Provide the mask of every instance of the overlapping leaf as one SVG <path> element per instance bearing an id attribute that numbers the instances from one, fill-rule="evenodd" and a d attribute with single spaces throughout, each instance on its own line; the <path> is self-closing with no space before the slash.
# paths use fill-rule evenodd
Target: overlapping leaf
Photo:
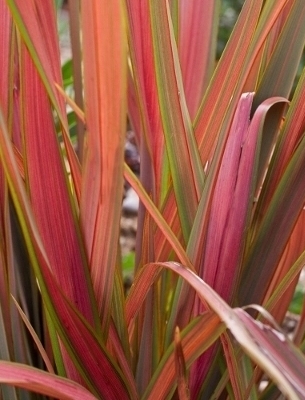
<path id="1" fill-rule="evenodd" d="M 93 396 L 107 398 L 171 398 L 177 389 L 182 398 L 188 398 L 188 381 L 192 398 L 207 395 L 256 398 L 261 367 L 289 399 L 304 396 L 303 372 L 305 365 L 303 355 L 277 331 L 255 320 L 243 310 L 230 308 L 228 304 L 262 302 L 280 321 L 285 313 L 278 305 L 287 307 L 305 259 L 302 222 L 305 194 L 303 184 L 304 156 L 303 119 L 304 75 L 300 80 L 285 122 L 282 116 L 287 101 L 278 95 L 288 96 L 304 44 L 304 3 L 300 0 L 246 0 L 230 41 L 214 72 L 214 56 L 219 2 L 179 0 L 155 2 L 146 0 L 84 1 L 74 3 L 75 18 L 81 18 L 83 60 L 74 58 L 84 78 L 84 110 L 77 110 L 87 129 L 82 170 L 67 134 L 66 112 L 62 95 L 53 1 L 6 0 L 17 29 L 15 39 L 6 5 L 0 0 L 0 10 L 4 28 L 0 35 L 4 51 L 0 58 L 2 87 L 8 81 L 9 91 L 0 88 L 1 117 L 0 156 L 6 179 L 0 187 L 0 234 L 5 244 L 0 249 L 0 260 L 4 278 L 0 286 L 1 306 L 9 308 L 9 289 L 25 307 L 28 303 L 11 267 L 15 255 L 17 266 L 21 265 L 15 242 L 22 245 L 35 273 L 31 284 L 41 291 L 44 308 L 43 318 L 52 340 L 54 358 L 58 373 L 86 386 Z M 135 279 L 125 304 L 120 268 L 119 229 L 123 184 L 123 172 L 140 197 Z M 2 381 L 54 396 L 58 395 L 54 376 L 16 365 L 5 364 L 1 370 Z M 140 146 L 141 173 L 140 182 L 123 163 L 127 101 L 129 118 Z M 2 356 L 8 359 L 14 354 L 17 335 L 10 341 L 10 321 L 19 321 L 8 308 L 0 317 L 3 341 Z M 90 396 L 86 388 L 58 379 L 60 387 L 67 397 Z M 64 152 L 60 145 L 54 125 L 54 110 L 64 137 Z M 63 154 L 67 154 L 73 177 L 72 186 L 65 167 Z M 304 327 L 304 311 L 295 342 L 301 344 Z M 174 331 L 181 333 L 174 348 Z M 126 31 L 129 43 L 129 55 L 126 51 Z M 225 325 L 233 334 L 224 334 Z M 183 263 L 162 262 L 175 259 Z M 126 83 L 129 60 L 128 90 Z M 14 391 L 2 392 L 14 396 Z"/>
<path id="2" fill-rule="evenodd" d="M 91 327 L 67 300 L 58 285 L 51 271 L 51 266 L 40 237 L 24 190 L 18 172 L 3 120 L 1 118 L 1 159 L 6 172 L 15 206 L 19 217 L 32 263 L 40 286 L 47 309 L 53 324 L 78 372 L 89 386 L 98 393 L 116 393 L 120 396 L 126 396 L 126 383 L 115 362 L 98 335 L 94 333 Z M 105 380 L 100 379 L 101 375 L 105 376 Z"/>
<path id="3" fill-rule="evenodd" d="M 65 113 L 65 108 L 63 100 L 56 91 L 54 83 L 61 83 L 60 61 L 59 54 L 59 47 L 56 39 L 57 35 L 56 29 L 54 4 L 50 1 L 40 2 L 32 2 L 29 9 L 24 1 L 7 0 L 8 5 L 14 19 L 31 55 L 43 82 L 46 90 L 62 124 L 63 135 L 74 181 L 76 191 L 79 192 L 80 180 L 80 171 L 79 164 L 68 135 L 68 131 Z"/>
<path id="4" fill-rule="evenodd" d="M 87 129 L 87 146 L 84 155 L 84 169 L 82 179 L 82 188 L 80 210 L 81 223 L 88 257 L 93 285 L 104 332 L 106 338 L 109 325 L 111 304 L 113 297 L 113 287 L 117 256 L 117 252 L 113 249 L 118 246 L 120 214 L 123 189 L 123 157 L 124 135 L 126 112 L 126 103 L 122 94 L 125 90 L 126 73 L 125 46 L 123 32 L 122 7 L 119 1 L 110 2 L 106 1 L 102 3 L 92 2 L 82 4 L 82 19 L 84 50 L 84 77 L 85 109 Z"/>
<path id="5" fill-rule="evenodd" d="M 170 262 L 164 263 L 152 264 L 145 267 L 146 271 L 142 271 L 139 277 L 139 284 L 145 288 L 146 293 L 150 287 L 147 283 L 147 274 L 151 274 L 153 269 L 168 268 L 174 271 L 183 277 L 197 292 L 200 297 L 220 318 L 235 337 L 246 353 L 250 355 L 267 374 L 274 380 L 284 393 L 292 399 L 298 399 L 298 396 L 305 391 L 303 376 L 303 372 L 305 364 L 304 358 L 298 350 L 280 333 L 266 326 L 255 321 L 242 309 L 232 309 L 203 281 L 195 274 L 178 263 Z M 285 343 L 285 355 L 280 355 L 277 350 L 279 342 Z"/>

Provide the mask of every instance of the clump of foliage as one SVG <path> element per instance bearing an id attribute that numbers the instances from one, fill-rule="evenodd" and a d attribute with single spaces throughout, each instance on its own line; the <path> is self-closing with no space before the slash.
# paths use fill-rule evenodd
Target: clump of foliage
<path id="1" fill-rule="evenodd" d="M 216 44 L 220 1 L 83 0 L 70 2 L 75 102 L 63 91 L 54 0 L 0 0 L 0 150 L 1 314 L 0 379 L 3 398 L 18 399 L 20 388 L 63 399 L 265 398 L 278 398 L 281 392 L 290 399 L 305 398 L 304 306 L 292 341 L 286 338 L 279 328 L 289 306 L 305 260 L 304 220 L 305 114 L 304 110 L 305 70 L 300 77 L 292 98 L 288 103 L 305 42 L 305 5 L 303 0 L 246 0 L 221 58 L 216 62 Z M 119 230 L 124 177 L 139 195 L 140 203 L 133 284 L 126 299 L 124 294 L 119 243 Z M 124 163 L 124 146 L 127 115 L 137 137 L 141 160 L 140 179 Z M 69 122 L 78 135 L 76 152 L 71 142 Z M 32 398 L 31 392 L 22 391 L 23 398 Z M 65 101 L 73 109 L 72 119 L 67 110 Z M 262 388 L 261 381 L 267 375 L 267 388 Z"/>

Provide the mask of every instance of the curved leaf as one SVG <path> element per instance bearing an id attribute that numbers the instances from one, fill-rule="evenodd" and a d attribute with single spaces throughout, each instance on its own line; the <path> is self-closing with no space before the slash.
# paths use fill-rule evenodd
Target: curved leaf
<path id="1" fill-rule="evenodd" d="M 62 378 L 50 373 L 45 372 L 35 368 L 16 363 L 0 361 L 0 382 L 16 386 L 49 396 L 59 398 L 63 400 L 92 400 L 97 399 L 89 391 L 80 385 L 68 379 Z"/>
<path id="2" fill-rule="evenodd" d="M 195 289 L 198 295 L 202 300 L 206 304 L 216 313 L 229 329 L 243 349 L 276 383 L 286 396 L 292 399 L 297 400 L 300 394 L 305 392 L 305 386 L 302 372 L 305 367 L 305 357 L 289 342 L 281 336 L 281 334 L 254 320 L 242 309 L 232 309 L 218 296 L 216 292 L 195 274 L 185 267 L 180 264 L 173 262 L 165 262 L 167 263 L 147 264 L 144 269 L 168 268 L 179 274 Z M 278 351 L 280 341 L 285 347 L 285 356 L 280 355 Z M 145 274 L 143 274 L 141 279 L 146 279 Z M 296 367 L 292 367 L 294 362 Z"/>

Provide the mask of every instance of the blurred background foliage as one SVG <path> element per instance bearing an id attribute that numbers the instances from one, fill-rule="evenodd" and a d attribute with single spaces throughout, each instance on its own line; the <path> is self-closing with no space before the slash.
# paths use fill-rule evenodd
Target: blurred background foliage
<path id="1" fill-rule="evenodd" d="M 218 40 L 217 49 L 217 57 L 219 58 L 227 42 L 233 27 L 237 19 L 243 5 L 244 0 L 223 0 L 221 3 Z"/>

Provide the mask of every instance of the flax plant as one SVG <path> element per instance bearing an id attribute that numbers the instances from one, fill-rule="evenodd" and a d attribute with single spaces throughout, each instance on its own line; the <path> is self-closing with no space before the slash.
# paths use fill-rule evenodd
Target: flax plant
<path id="1" fill-rule="evenodd" d="M 292 339 L 282 332 L 281 327 L 305 261 L 304 173 L 305 169 L 305 69 L 300 73 L 300 63 L 305 41 L 305 4 L 303 0 L 246 0 L 221 58 L 216 60 L 216 49 L 220 0 L 69 0 L 72 38 L 74 99 L 64 92 L 54 0 L 0 0 L 0 269 L 0 369 L 1 399 L 57 398 L 62 399 L 276 399 L 283 395 L 290 399 L 305 399 L 305 306 Z M 128 181 L 140 198 L 133 284 L 128 294 L 124 295 L 119 240 L 124 178 Z M 141 173 L 138 179 L 123 161 L 127 119 L 135 132 L 141 160 Z M 71 119 L 77 124 L 77 149 L 73 144 Z"/>

